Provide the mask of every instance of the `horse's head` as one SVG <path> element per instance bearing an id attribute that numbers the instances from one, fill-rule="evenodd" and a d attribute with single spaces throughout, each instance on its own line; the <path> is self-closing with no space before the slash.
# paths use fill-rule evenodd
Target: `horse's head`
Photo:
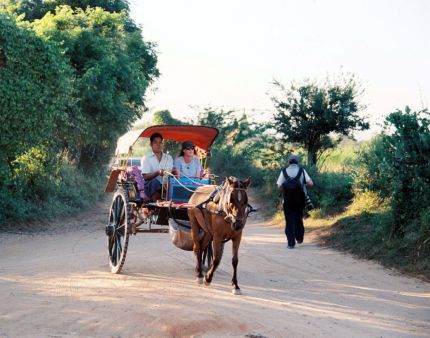
<path id="1" fill-rule="evenodd" d="M 246 189 L 251 184 L 251 179 L 249 178 L 244 181 L 240 181 L 234 177 L 229 177 L 226 181 L 226 186 L 228 193 L 229 198 L 227 201 L 225 210 L 226 214 L 225 221 L 231 224 L 232 230 L 238 231 L 242 229 L 245 225 L 248 214 L 248 198 Z"/>

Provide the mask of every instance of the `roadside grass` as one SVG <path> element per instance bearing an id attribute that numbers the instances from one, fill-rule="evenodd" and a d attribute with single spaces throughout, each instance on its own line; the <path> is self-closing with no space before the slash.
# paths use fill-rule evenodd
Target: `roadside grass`
<path id="1" fill-rule="evenodd" d="M 402 239 L 391 236 L 389 230 L 393 221 L 393 214 L 388 202 L 380 199 L 374 192 L 364 192 L 357 195 L 350 205 L 340 212 L 328 214 L 318 209 L 312 210 L 304 222 L 307 233 L 314 234 L 320 245 L 331 247 L 337 250 L 349 252 L 360 258 L 375 260 L 385 266 L 430 282 L 430 257 L 427 249 L 412 236 L 406 236 Z M 286 226 L 282 210 L 275 213 L 271 220 L 275 224 L 280 227 Z"/>
<path id="2" fill-rule="evenodd" d="M 91 209 L 95 204 L 100 202 L 104 196 L 104 187 L 106 180 L 106 171 L 104 168 L 90 171 L 84 171 L 66 163 L 62 163 L 57 176 L 43 182 L 40 186 L 39 192 L 42 197 L 35 195 L 26 196 L 21 194 L 13 195 L 7 195 L 8 199 L 3 198 L 0 204 L 5 212 L 1 215 L 0 222 L 0 228 L 2 232 L 43 231 L 45 226 L 48 226 L 50 220 L 58 217 L 69 216 L 74 216 L 85 210 Z"/>
<path id="3" fill-rule="evenodd" d="M 327 151 L 327 155 L 323 157 L 318 166 L 318 170 L 320 173 L 329 172 L 345 172 L 349 171 L 349 167 L 353 165 L 353 163 L 357 156 L 357 150 L 361 148 L 361 143 L 356 142 L 348 140 L 345 140 L 341 145 L 329 151 Z"/>
<path id="4" fill-rule="evenodd" d="M 318 211 L 313 212 L 310 217 L 306 219 L 305 226 L 308 231 L 318 230 L 318 239 L 321 245 L 326 245 L 339 250 L 349 252 L 360 258 L 376 260 L 386 267 L 395 268 L 402 272 L 430 281 L 430 259 L 427 248 L 420 249 L 420 245 L 414 237 L 397 238 L 390 235 L 390 228 L 393 222 L 393 216 L 392 211 L 388 203 L 378 198 L 377 194 L 370 192 L 365 192 L 358 195 L 345 211 L 330 217 L 318 218 Z"/>
<path id="5" fill-rule="evenodd" d="M 420 219 L 405 220 L 401 226 L 405 233 L 397 234 L 393 233 L 395 222 L 392 200 L 382 199 L 378 193 L 363 190 L 366 186 L 355 184 L 362 179 L 357 170 L 360 164 L 357 160 L 357 151 L 361 149 L 365 143 L 345 143 L 344 146 L 334 149 L 322 160 L 317 172 L 309 172 L 315 183 L 314 188 L 309 190 L 309 195 L 317 208 L 309 212 L 304 222 L 306 231 L 319 241 L 320 245 L 326 245 L 339 250 L 349 252 L 360 258 L 376 260 L 386 267 L 394 268 L 415 277 L 430 280 L 430 208 L 426 207 L 420 213 Z M 285 222 L 283 212 L 279 206 L 273 213 L 272 222 L 280 227 L 285 227 Z"/>

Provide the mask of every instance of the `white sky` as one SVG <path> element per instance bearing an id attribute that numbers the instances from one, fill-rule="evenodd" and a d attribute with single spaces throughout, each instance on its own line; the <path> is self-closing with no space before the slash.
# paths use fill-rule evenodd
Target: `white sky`
<path id="1" fill-rule="evenodd" d="M 147 104 L 151 111 L 167 109 L 176 117 L 194 116 L 196 111 L 191 106 L 244 110 L 248 115 L 268 118 L 275 109 L 267 93 L 273 89 L 271 83 L 275 78 L 287 86 L 292 80 L 301 81 L 306 78 L 321 80 L 327 75 L 338 74 L 341 70 L 354 73 L 364 85 L 365 93 L 362 102 L 369 105 L 364 114 L 369 115 L 373 131 L 377 130 L 377 124 L 388 113 L 409 104 L 414 111 L 428 106 L 430 91 L 430 0 L 360 0 L 355 1 L 335 0 L 219 0 L 215 1 L 195 0 L 180 1 L 176 0 L 130 0 L 131 17 L 142 27 L 144 39 L 157 43 L 161 76 L 147 95 Z M 357 137 L 367 137 L 371 133 L 365 133 Z"/>

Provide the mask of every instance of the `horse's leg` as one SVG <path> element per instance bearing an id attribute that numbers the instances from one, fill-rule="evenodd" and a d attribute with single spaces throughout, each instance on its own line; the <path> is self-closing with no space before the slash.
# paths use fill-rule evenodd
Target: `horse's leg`
<path id="1" fill-rule="evenodd" d="M 233 270 L 232 287 L 233 285 L 232 293 L 236 295 L 240 295 L 241 293 L 237 280 L 237 274 L 238 256 L 238 252 L 241 240 L 242 234 L 241 230 L 233 239 L 232 237 L 232 262 Z"/>
<path id="2" fill-rule="evenodd" d="M 205 252 L 209 245 L 212 239 L 212 237 L 207 233 L 205 233 L 201 241 L 201 245 L 200 243 L 202 254 L 202 270 L 203 268 L 206 272 L 210 267 L 212 262 L 212 258 L 210 262 L 209 259 L 208 255 L 206 255 L 207 263 L 207 268 L 204 266 L 205 262 L 204 263 Z"/>
<path id="3" fill-rule="evenodd" d="M 214 273 L 218 266 L 220 262 L 222 254 L 222 238 L 220 238 L 216 236 L 214 236 L 213 241 L 213 259 L 209 271 L 206 272 L 205 279 L 204 281 L 207 286 L 211 283 Z"/>
<path id="4" fill-rule="evenodd" d="M 188 215 L 189 215 L 189 219 L 191 226 L 191 233 L 193 241 L 193 251 L 195 255 L 196 259 L 196 265 L 195 270 L 196 280 L 198 284 L 202 284 L 203 282 L 202 263 L 202 249 L 200 244 L 199 235 L 199 228 L 198 222 L 194 214 L 195 210 L 189 210 Z"/>

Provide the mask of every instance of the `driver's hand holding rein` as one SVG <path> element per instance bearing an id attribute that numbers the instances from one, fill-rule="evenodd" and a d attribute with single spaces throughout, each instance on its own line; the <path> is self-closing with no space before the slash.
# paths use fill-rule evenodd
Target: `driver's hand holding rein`
<path id="1" fill-rule="evenodd" d="M 162 169 L 158 169 L 160 170 L 151 173 L 145 174 L 143 174 L 145 181 L 148 181 L 153 179 L 159 176 L 163 177 L 164 173 L 164 170 Z"/>

